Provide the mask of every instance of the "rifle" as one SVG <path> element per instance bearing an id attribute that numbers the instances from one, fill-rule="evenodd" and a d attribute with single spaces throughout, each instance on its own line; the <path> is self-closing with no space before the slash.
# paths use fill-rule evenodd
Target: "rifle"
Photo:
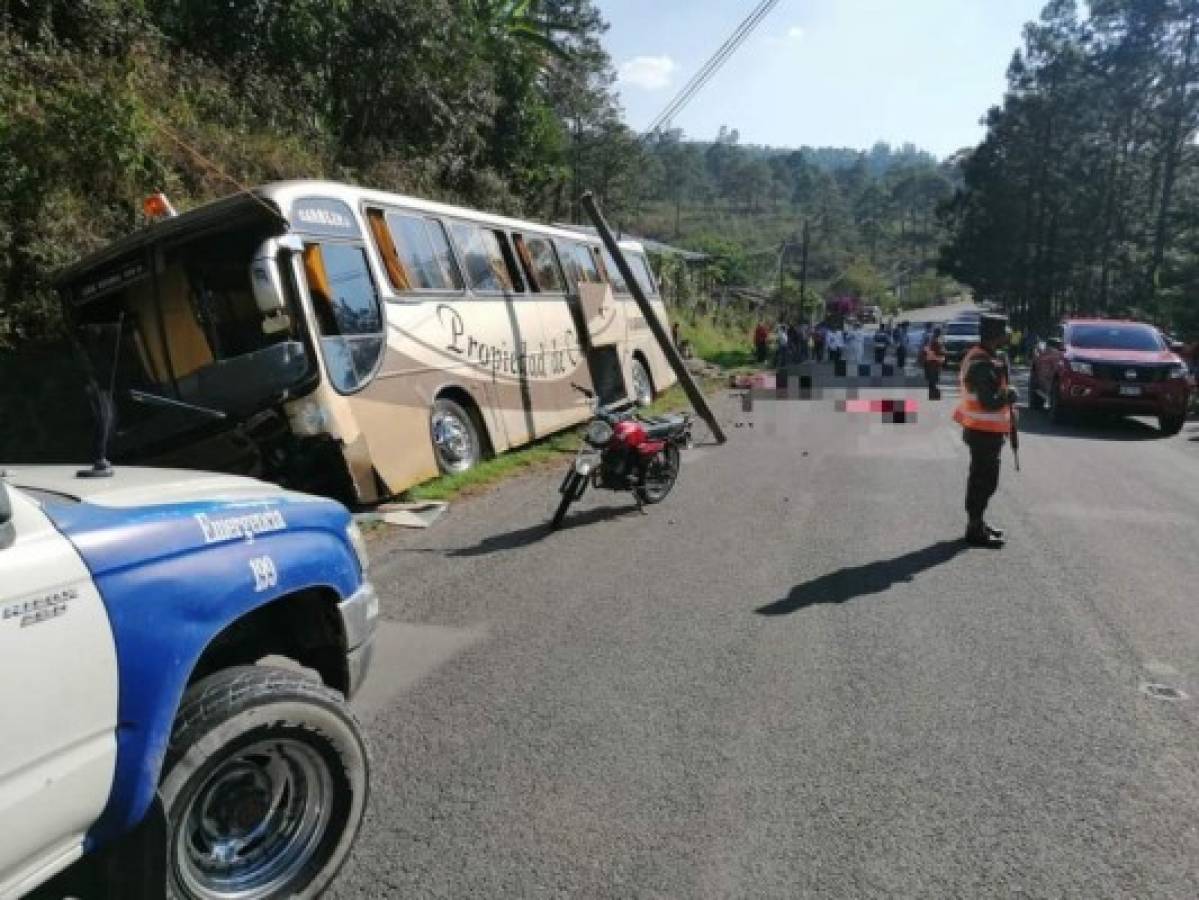
<path id="1" fill-rule="evenodd" d="M 1013 453 L 1015 468 L 1016 472 L 1020 472 L 1019 445 L 1018 411 L 1014 402 L 1009 406 L 1010 412 L 1010 424 L 1009 439 Z M 1011 371 L 1010 362 L 1007 366 L 1009 377 L 1009 384 Z"/>
<path id="2" fill-rule="evenodd" d="M 1009 434 L 1009 438 L 1014 458 L 1016 471 L 1020 472 L 1019 445 L 1018 412 L 1014 404 L 1010 407 L 1011 417 L 1011 426 Z"/>

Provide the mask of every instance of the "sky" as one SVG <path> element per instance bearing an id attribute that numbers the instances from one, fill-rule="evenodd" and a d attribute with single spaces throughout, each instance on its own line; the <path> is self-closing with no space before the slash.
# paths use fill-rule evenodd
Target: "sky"
<path id="1" fill-rule="evenodd" d="M 805 145 L 868 148 L 880 139 L 895 145 L 910 142 L 941 157 L 977 143 L 985 130 L 977 123 L 990 107 L 1002 101 L 1007 64 L 1021 41 L 1023 23 L 1037 18 L 1046 0 L 783 0 L 674 121 L 691 138 L 712 139 L 722 124 L 740 130 L 741 142 L 786 147 Z M 627 123 L 638 131 L 648 125 L 757 3 L 753 0 L 596 0 L 610 27 L 603 41 L 620 75 L 617 87 Z"/>

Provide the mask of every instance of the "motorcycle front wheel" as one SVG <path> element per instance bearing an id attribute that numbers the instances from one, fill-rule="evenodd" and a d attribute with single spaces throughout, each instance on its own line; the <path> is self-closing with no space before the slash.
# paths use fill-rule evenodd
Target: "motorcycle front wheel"
<path id="1" fill-rule="evenodd" d="M 561 488 L 562 498 L 551 521 L 550 527 L 553 531 L 559 529 L 572 502 L 580 497 L 586 485 L 579 485 L 584 478 L 572 470 L 568 475 Z"/>
<path id="2" fill-rule="evenodd" d="M 658 503 L 665 499 L 672 489 L 677 478 L 681 462 L 681 456 L 677 445 L 669 442 L 661 451 L 651 458 L 646 466 L 644 484 L 636 488 L 636 493 L 641 502 L 648 504 Z"/>

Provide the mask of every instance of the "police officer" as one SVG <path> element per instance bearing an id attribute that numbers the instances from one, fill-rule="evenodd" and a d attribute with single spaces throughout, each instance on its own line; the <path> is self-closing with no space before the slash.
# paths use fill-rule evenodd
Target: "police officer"
<path id="1" fill-rule="evenodd" d="M 971 349 L 962 360 L 960 376 L 961 398 L 953 417 L 964 428 L 963 439 L 969 448 L 971 458 L 965 502 L 968 524 L 965 539 L 971 546 L 998 547 L 1003 545 L 1003 531 L 984 522 L 984 514 L 989 500 L 997 488 L 1004 437 L 1011 432 L 1013 406 L 1018 398 L 1017 391 L 1010 387 L 1007 360 L 1000 350 L 1008 341 L 1007 318 L 995 315 L 982 315 L 980 323 L 980 343 Z"/>

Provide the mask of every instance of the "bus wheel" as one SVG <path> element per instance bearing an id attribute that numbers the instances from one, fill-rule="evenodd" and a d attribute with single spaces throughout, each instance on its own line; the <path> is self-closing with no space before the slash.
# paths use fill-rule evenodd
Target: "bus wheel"
<path id="1" fill-rule="evenodd" d="M 633 386 L 634 400 L 638 406 L 649 406 L 654 400 L 654 391 L 651 377 L 642 361 L 635 357 L 631 362 L 630 368 Z"/>
<path id="2" fill-rule="evenodd" d="M 456 402 L 447 398 L 440 398 L 435 401 L 431 414 L 431 435 L 438 466 L 442 473 L 453 474 L 466 471 L 476 466 L 481 457 L 479 435 L 472 416 Z"/>

